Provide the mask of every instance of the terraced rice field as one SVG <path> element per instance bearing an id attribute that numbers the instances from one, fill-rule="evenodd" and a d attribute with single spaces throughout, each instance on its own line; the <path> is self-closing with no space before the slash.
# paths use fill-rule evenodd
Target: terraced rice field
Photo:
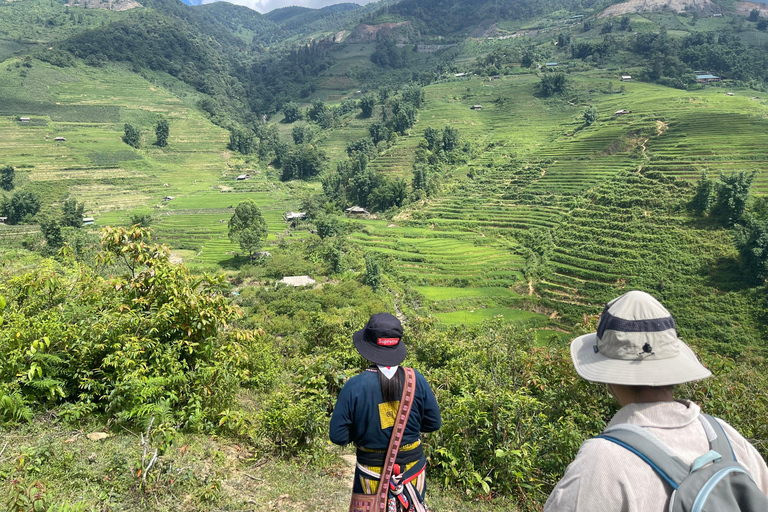
<path id="1" fill-rule="evenodd" d="M 561 303 L 593 308 L 630 286 L 646 286 L 660 247 L 680 245 L 697 237 L 679 226 L 685 220 L 670 214 L 659 214 L 658 184 L 648 179 L 617 185 L 636 172 L 662 171 L 664 175 L 693 181 L 706 169 L 715 178 L 719 172 L 759 170 L 752 192 L 764 195 L 768 188 L 768 105 L 745 90 L 728 97 L 722 89 L 709 88 L 691 93 L 637 82 L 625 84 L 625 94 L 599 94 L 592 99 L 599 109 L 599 123 L 585 128 L 577 109 L 532 97 L 531 77 L 506 77 L 489 88 L 478 79 L 427 86 L 427 100 L 412 136 L 398 143 L 406 155 L 427 127 L 455 126 L 478 150 L 467 164 L 453 168 L 454 183 L 448 193 L 412 209 L 394 228 L 375 227 L 353 237 L 370 250 L 399 260 L 402 274 L 419 284 L 445 290 L 424 295 L 435 304 L 446 304 L 444 299 L 430 298 L 437 295 L 482 299 L 479 289 L 458 286 L 508 286 L 518 280 L 516 289 L 525 290 L 521 272 L 524 261 L 513 240 L 521 232 L 534 228 L 553 232 L 555 244 L 549 264 L 550 271 L 537 286 L 535 292 L 555 307 Z M 506 265 L 498 268 L 500 255 L 470 250 L 488 243 L 488 237 L 508 239 Z M 378 169 L 405 174 L 412 160 L 386 160 L 386 155 L 374 161 Z M 487 315 L 475 308 L 441 313 L 446 319 L 471 322 Z M 594 197 L 618 186 L 624 200 L 608 206 L 593 204 Z M 604 81 L 604 77 L 576 78 L 576 87 L 593 89 Z M 436 245 L 428 238 L 442 231 L 456 241 Z M 463 264 L 451 264 L 448 252 L 463 256 Z M 470 104 L 483 104 L 483 111 L 469 111 Z M 626 116 L 613 115 L 620 108 L 632 112 Z M 502 270 L 498 273 L 482 273 L 483 268 Z"/>
<path id="2" fill-rule="evenodd" d="M 86 214 L 96 217 L 96 225 L 126 224 L 132 211 L 155 216 L 156 239 L 184 252 L 186 262 L 207 266 L 218 266 L 240 250 L 228 240 L 226 223 L 231 215 L 230 207 L 247 198 L 252 198 L 261 206 L 273 238 L 286 228 L 281 214 L 296 207 L 293 191 L 267 176 L 268 170 L 249 166 L 226 150 L 229 132 L 214 125 L 195 109 L 189 107 L 168 91 L 118 67 L 94 69 L 86 67 L 59 69 L 37 61 L 22 77 L 14 67 L 0 69 L 0 94 L 4 99 L 0 114 L 0 137 L 10 143 L 0 145 L 0 163 L 11 162 L 23 179 L 28 179 L 38 192 L 55 203 L 69 196 L 86 203 Z M 165 116 L 170 122 L 169 145 L 162 149 L 154 146 L 154 125 L 159 115 Z M 143 129 L 142 147 L 137 150 L 122 142 L 123 126 L 127 121 Z M 243 182 L 233 180 L 240 173 L 249 173 L 253 179 Z M 32 123 L 19 123 L 19 116 L 32 116 Z M 64 143 L 53 141 L 58 136 L 65 137 Z"/>

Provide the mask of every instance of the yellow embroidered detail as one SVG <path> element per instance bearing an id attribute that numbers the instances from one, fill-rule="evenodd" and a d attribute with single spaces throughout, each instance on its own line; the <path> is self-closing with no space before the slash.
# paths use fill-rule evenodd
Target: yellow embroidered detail
<path id="1" fill-rule="evenodd" d="M 379 409 L 380 421 L 382 430 L 384 429 L 394 427 L 395 421 L 399 407 L 399 401 L 381 403 L 378 405 Z"/>

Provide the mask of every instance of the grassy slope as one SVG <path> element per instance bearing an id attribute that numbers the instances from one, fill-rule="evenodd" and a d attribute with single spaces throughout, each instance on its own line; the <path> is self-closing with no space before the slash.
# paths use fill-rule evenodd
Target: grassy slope
<path id="1" fill-rule="evenodd" d="M 15 165 L 28 183 L 27 187 L 40 193 L 47 202 L 59 202 L 69 195 L 86 203 L 87 213 L 96 217 L 98 226 L 127 222 L 127 213 L 136 210 L 150 212 L 158 219 L 156 226 L 158 239 L 174 248 L 191 250 L 190 261 L 216 265 L 230 260 L 237 247 L 226 238 L 226 221 L 231 215 L 229 209 L 245 198 L 253 198 L 261 206 L 273 236 L 283 231 L 282 213 L 293 205 L 293 191 L 267 179 L 267 169 L 232 156 L 226 149 L 228 134 L 167 90 L 119 67 L 95 68 L 57 68 L 35 61 L 31 68 L 16 67 L 11 59 L 0 70 L 0 90 L 5 98 L 0 115 L 0 137 L 14 144 L 4 144 L 0 150 L 0 161 Z M 123 125 L 127 121 L 144 129 L 143 147 L 137 151 L 121 141 Z M 170 123 L 169 145 L 162 149 L 154 146 L 154 123 L 159 115 L 167 116 Z M 234 177 L 246 171 L 254 177 L 248 182 L 235 182 Z M 28 125 L 18 123 L 17 116 L 30 115 L 34 121 Z M 66 143 L 53 143 L 53 137 L 64 136 Z M 164 196 L 176 197 L 172 202 L 162 202 Z M 194 102 L 195 93 L 189 92 L 187 100 Z"/>
<path id="2" fill-rule="evenodd" d="M 412 132 L 369 164 L 375 169 L 410 179 L 414 151 L 426 127 L 455 126 L 472 144 L 477 156 L 466 165 L 452 169 L 456 179 L 439 198 L 411 207 L 392 221 L 370 221 L 353 237 L 366 247 L 393 260 L 402 277 L 416 284 L 448 286 L 446 293 L 455 293 L 459 286 L 512 286 L 525 293 L 525 285 L 513 283 L 523 262 L 514 239 L 523 230 L 534 228 L 551 229 L 559 225 L 563 217 L 598 185 L 626 170 L 662 171 L 666 175 L 693 181 L 706 169 L 711 176 L 741 170 L 759 170 L 752 192 L 760 196 L 768 192 L 768 140 L 765 129 L 768 103 L 749 90 L 729 87 L 684 91 L 638 82 L 623 84 L 623 92 L 619 93 L 618 68 L 569 75 L 572 89 L 570 102 L 536 99 L 533 89 L 539 78 L 531 75 L 508 76 L 492 82 L 476 78 L 435 84 L 425 88 L 427 101 Z M 578 247 L 557 247 L 554 257 L 554 273 L 541 283 L 537 292 L 557 303 L 580 304 L 590 308 L 604 300 L 605 293 L 596 293 L 592 285 L 614 284 L 609 293 L 618 293 L 626 276 L 616 274 Z M 328 132 L 319 144 L 333 160 L 344 156 L 343 147 L 363 133 L 367 120 L 355 120 L 343 128 Z M 716 29 L 721 20 L 700 20 L 695 27 L 690 18 L 661 15 L 635 16 L 633 22 L 656 26 L 660 23 L 688 30 Z M 498 48 L 515 48 L 535 41 L 528 38 L 468 42 L 458 60 L 469 63 L 477 56 Z M 337 53 L 336 69 L 368 65 L 353 46 Z M 536 179 L 522 179 L 507 167 L 513 160 L 522 161 L 524 168 L 541 170 Z M 587 128 L 579 117 L 589 104 L 598 108 L 600 122 Z M 531 24 L 551 30 L 559 25 L 575 24 L 561 16 Z M 631 115 L 617 117 L 612 114 L 619 109 L 631 110 Z M 471 104 L 483 104 L 481 113 L 468 110 Z M 725 232 L 718 243 L 705 245 L 730 244 Z M 705 243 L 712 233 L 698 232 Z M 670 222 L 687 222 L 683 216 Z M 509 25 L 510 31 L 523 27 Z"/>
<path id="3" fill-rule="evenodd" d="M 142 487 L 138 471 L 143 456 L 138 433 L 122 431 L 100 441 L 90 441 L 85 434 L 103 431 L 104 425 L 66 425 L 42 419 L 22 429 L 0 431 L 0 451 L 5 447 L 0 463 L 0 473 L 9 483 L 0 492 L 3 497 L 10 496 L 14 489 L 10 482 L 15 479 L 23 490 L 41 481 L 41 495 L 51 510 L 82 511 L 121 511 L 138 510 L 173 511 L 258 510 L 342 511 L 348 508 L 353 467 L 340 456 L 352 452 L 329 447 L 328 457 L 319 464 L 296 460 L 289 462 L 264 458 L 250 445 L 236 440 L 199 435 L 179 434 L 154 468 L 149 471 L 146 484 Z M 491 504 L 480 502 L 469 503 L 439 488 L 430 487 L 428 502 L 433 509 L 449 512 L 466 510 L 467 505 L 479 512 L 514 510 L 514 506 L 501 500 Z M 158 438 L 153 438 L 151 449 L 159 447 Z M 37 487 L 32 487 L 32 495 L 40 493 Z"/>

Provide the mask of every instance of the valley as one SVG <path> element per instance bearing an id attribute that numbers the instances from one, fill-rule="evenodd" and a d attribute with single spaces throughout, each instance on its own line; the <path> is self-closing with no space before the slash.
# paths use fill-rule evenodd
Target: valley
<path id="1" fill-rule="evenodd" d="M 765 412 L 767 303 L 768 91 L 762 61 L 768 34 L 750 12 L 726 2 L 658 2 L 659 10 L 631 2 L 473 3 L 411 0 L 311 9 L 283 8 L 264 15 L 225 2 L 191 7 L 169 0 L 153 0 L 125 10 L 47 0 L 0 2 L 0 167 L 13 166 L 12 188 L 0 193 L 5 218 L 15 194 L 32 194 L 40 204 L 36 212 L 0 226 L 0 336 L 0 440 L 17 432 L 26 439 L 13 456 L 53 462 L 15 465 L 0 456 L 0 475 L 9 492 L 30 494 L 9 481 L 48 482 L 46 504 L 65 508 L 85 495 L 83 510 L 145 508 L 180 510 L 323 508 L 284 479 L 299 467 L 311 490 L 332 484 L 335 507 L 344 508 L 346 451 L 327 448 L 327 420 L 342 383 L 366 365 L 351 349 L 351 336 L 374 312 L 389 311 L 405 321 L 410 365 L 420 369 L 435 388 L 446 422 L 426 443 L 436 502 L 443 510 L 538 510 L 581 442 L 601 429 L 616 407 L 603 392 L 577 379 L 567 355 L 571 338 L 594 329 L 605 302 L 631 289 L 649 291 L 673 313 L 679 333 L 716 375 L 710 382 L 683 386 L 680 392 L 736 425 L 767 454 Z M 255 259 L 229 236 L 229 223 L 239 203 L 252 199 L 268 227 Z M 162 462 L 148 482 L 136 474 L 135 436 L 148 427 Z M 117 493 L 84 484 L 55 498 L 67 467 L 95 480 L 115 472 Z M 99 429 L 115 434 L 91 466 L 82 432 Z M 72 199 L 94 225 L 67 226 L 55 219 Z M 282 277 L 307 275 L 318 283 L 307 288 L 281 285 Z M 168 121 L 167 145 L 160 143 L 157 125 Z M 129 126 L 140 130 L 138 144 L 128 144 Z M 69 461 L 62 453 L 70 438 L 76 450 Z M 353 206 L 368 208 L 363 216 L 346 211 Z M 288 212 L 304 212 L 307 218 L 288 220 Z"/>

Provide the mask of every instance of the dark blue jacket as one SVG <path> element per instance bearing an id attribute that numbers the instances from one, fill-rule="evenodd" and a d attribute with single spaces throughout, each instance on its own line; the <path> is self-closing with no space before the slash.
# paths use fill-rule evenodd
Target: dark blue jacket
<path id="1" fill-rule="evenodd" d="M 382 429 L 378 405 L 384 402 L 378 378 L 378 372 L 369 370 L 349 379 L 340 393 L 331 418 L 330 427 L 330 438 L 333 443 L 344 446 L 352 441 L 356 446 L 374 450 L 387 450 L 393 427 Z M 416 390 L 413 407 L 406 426 L 402 445 L 408 445 L 420 439 L 420 432 L 432 432 L 440 429 L 441 421 L 439 409 L 434 395 L 429 385 L 421 373 L 415 370 L 416 382 Z"/>

